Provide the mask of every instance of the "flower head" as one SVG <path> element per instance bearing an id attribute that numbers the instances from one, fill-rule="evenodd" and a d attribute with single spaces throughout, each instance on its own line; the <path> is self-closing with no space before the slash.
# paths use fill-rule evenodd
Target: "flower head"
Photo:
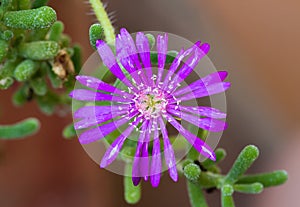
<path id="1" fill-rule="evenodd" d="M 79 75 L 76 80 L 90 89 L 75 89 L 70 94 L 73 99 L 84 101 L 92 101 L 110 103 L 106 105 L 84 106 L 74 113 L 74 119 L 81 119 L 75 123 L 75 129 L 83 129 L 96 126 L 80 134 L 79 139 L 80 143 L 85 144 L 99 140 L 103 138 L 118 128 L 124 125 L 125 129 L 110 145 L 102 159 L 100 165 L 103 169 L 115 160 L 124 144 L 133 131 L 138 131 L 138 136 L 135 155 L 133 161 L 132 179 L 136 186 L 143 177 L 146 181 L 150 176 L 151 184 L 155 187 L 159 185 L 162 168 L 161 144 L 163 144 L 164 157 L 171 178 L 176 182 L 178 177 L 174 152 L 170 141 L 166 123 L 171 125 L 200 153 L 210 159 L 215 160 L 215 155 L 212 149 L 203 141 L 180 124 L 179 120 L 184 120 L 202 129 L 214 132 L 223 131 L 226 127 L 226 123 L 221 119 L 225 118 L 226 114 L 214 108 L 203 106 L 191 106 L 184 104 L 184 102 L 223 92 L 230 87 L 230 83 L 223 82 L 227 75 L 225 71 L 213 73 L 186 86 L 181 86 L 183 82 L 192 72 L 198 63 L 208 52 L 210 48 L 209 44 L 198 42 L 186 50 L 181 50 L 170 65 L 165 65 L 167 55 L 168 39 L 167 34 L 157 36 L 157 65 L 155 70 L 151 62 L 150 45 L 146 36 L 141 32 L 137 33 L 135 42 L 125 28 L 121 30 L 115 41 L 116 56 L 103 40 L 97 40 L 96 47 L 104 64 L 126 87 L 125 89 L 117 86 L 108 84 L 94 77 Z M 184 57 L 188 60 L 183 61 Z"/>

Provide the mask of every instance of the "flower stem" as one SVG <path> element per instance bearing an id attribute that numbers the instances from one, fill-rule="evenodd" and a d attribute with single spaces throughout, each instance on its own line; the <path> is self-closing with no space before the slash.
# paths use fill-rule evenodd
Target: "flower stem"
<path id="1" fill-rule="evenodd" d="M 90 3 L 93 9 L 98 20 L 103 28 L 106 42 L 111 43 L 113 43 L 115 39 L 115 32 L 111 22 L 106 12 L 102 2 L 99 0 L 89 0 Z"/>

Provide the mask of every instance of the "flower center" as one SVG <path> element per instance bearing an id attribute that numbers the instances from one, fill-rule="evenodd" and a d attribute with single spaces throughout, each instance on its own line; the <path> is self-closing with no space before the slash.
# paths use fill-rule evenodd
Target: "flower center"
<path id="1" fill-rule="evenodd" d="M 165 99 L 165 95 L 164 93 L 161 89 L 148 87 L 147 89 L 139 92 L 134 98 L 135 106 L 137 109 L 146 119 L 155 118 L 166 112 L 166 107 L 168 103 L 169 102 Z"/>

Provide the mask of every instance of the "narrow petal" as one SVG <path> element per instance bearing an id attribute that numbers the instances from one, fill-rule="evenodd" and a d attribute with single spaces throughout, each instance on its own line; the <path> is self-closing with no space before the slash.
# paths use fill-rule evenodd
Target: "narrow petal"
<path id="1" fill-rule="evenodd" d="M 150 55 L 150 48 L 148 38 L 142 32 L 138 32 L 136 35 L 136 45 L 139 55 L 140 58 L 144 66 L 144 69 L 148 69 L 150 70 L 146 70 L 146 77 L 148 77 L 148 83 L 153 85 L 153 80 L 150 79 L 152 76 L 151 62 Z"/>
<path id="2" fill-rule="evenodd" d="M 209 96 L 216 94 L 221 93 L 227 90 L 231 85 L 229 82 L 220 82 L 222 83 L 218 83 L 210 85 L 206 87 L 203 87 L 190 93 L 184 95 L 178 98 L 177 99 L 177 100 L 184 101 L 199 98 Z"/>
<path id="3" fill-rule="evenodd" d="M 219 72 L 212 73 L 196 81 L 185 87 L 175 91 L 173 94 L 174 96 L 178 96 L 183 94 L 197 90 L 201 88 L 206 87 L 213 84 L 221 82 L 227 77 L 228 73 L 225 71 L 217 71 Z"/>
<path id="4" fill-rule="evenodd" d="M 187 130 L 174 119 L 171 115 L 167 114 L 166 113 L 167 120 L 170 124 L 176 128 L 179 133 L 183 135 L 190 144 L 200 153 L 206 157 L 214 161 L 216 160 L 215 154 L 211 148 L 202 140 Z"/>
<path id="5" fill-rule="evenodd" d="M 136 119 L 136 121 L 134 122 L 111 144 L 109 148 L 105 153 L 101 161 L 100 166 L 102 168 L 104 168 L 110 164 L 115 160 L 119 153 L 126 139 L 141 120 L 141 116 L 140 118 Z"/>
<path id="6" fill-rule="evenodd" d="M 160 84 L 159 83 L 161 80 L 165 64 L 167 52 L 168 44 L 168 35 L 166 34 L 162 35 L 158 35 L 157 38 L 157 43 L 158 67 L 158 72 L 157 77 L 156 84 Z"/>
<path id="7" fill-rule="evenodd" d="M 75 112 L 73 116 L 75 119 L 82 118 L 92 117 L 95 116 L 95 117 L 116 112 L 125 111 L 129 111 L 130 104 L 122 104 L 120 105 L 101 106 L 84 106 L 80 108 L 76 111 Z"/>
<path id="8" fill-rule="evenodd" d="M 178 175 L 176 167 L 176 162 L 173 148 L 171 144 L 169 139 L 167 130 L 162 118 L 159 118 L 159 122 L 162 134 L 164 145 L 164 153 L 167 166 L 168 166 L 169 172 L 170 177 L 176 182 L 178 179 Z"/>
<path id="9" fill-rule="evenodd" d="M 141 153 L 143 161 L 141 164 L 141 171 L 144 176 L 144 180 L 146 181 L 148 180 L 149 170 L 149 155 L 148 150 L 151 134 L 152 121 L 150 118 L 148 125 L 146 129 L 144 142 L 142 147 L 142 151 Z"/>
<path id="10" fill-rule="evenodd" d="M 128 41 L 126 35 L 125 37 L 120 34 L 119 34 L 116 39 L 116 53 L 117 57 L 120 61 L 122 65 L 128 72 L 133 78 L 133 82 L 136 82 L 139 86 L 141 82 L 141 80 L 139 76 L 138 76 L 136 71 L 137 71 L 138 68 L 135 66 L 135 62 L 131 53 L 135 51 L 136 52 L 135 46 L 134 45 L 132 46 Z M 132 41 L 131 35 L 130 38 Z M 134 49 L 131 48 L 134 47 Z"/>
<path id="11" fill-rule="evenodd" d="M 123 115 L 127 114 L 129 112 L 125 111 L 118 111 L 118 112 L 103 114 L 99 116 L 93 116 L 87 117 L 81 120 L 74 123 L 74 128 L 77 130 L 86 128 L 100 124 L 117 117 Z"/>
<path id="12" fill-rule="evenodd" d="M 125 96 L 130 98 L 134 96 L 113 86 L 102 81 L 101 80 L 94 77 L 81 75 L 80 76 L 76 76 L 76 79 L 83 85 L 88 87 L 92 89 L 106 91 L 104 92 L 109 92 L 117 94 L 121 96 Z"/>
<path id="13" fill-rule="evenodd" d="M 70 97 L 76 100 L 85 101 L 110 101 L 115 102 L 128 103 L 132 102 L 132 99 L 125 97 L 114 96 L 109 94 L 105 94 L 98 92 L 93 91 L 84 89 L 75 89 L 70 93 Z"/>
<path id="14" fill-rule="evenodd" d="M 226 118 L 226 113 L 223 112 L 218 109 L 210 107 L 200 106 L 184 106 L 178 105 L 180 106 L 174 105 L 169 105 L 168 107 L 172 109 L 177 109 L 180 111 L 186 112 L 189 113 L 196 114 L 201 116 L 208 117 L 216 119 L 221 119 Z"/>
<path id="15" fill-rule="evenodd" d="M 140 177 L 144 177 L 143 173 L 141 169 L 141 165 L 143 165 L 144 159 L 143 161 L 143 157 L 141 157 L 142 150 L 143 144 L 145 138 L 146 132 L 146 130 L 148 126 L 148 121 L 145 121 L 142 126 L 141 129 L 140 135 L 138 139 L 136 151 L 133 162 L 132 174 L 132 178 Z"/>
<path id="16" fill-rule="evenodd" d="M 202 118 L 192 115 L 194 114 L 189 114 L 184 112 L 169 108 L 167 111 L 172 114 L 184 120 L 185 120 L 194 125 L 197 126 L 202 129 L 214 132 L 219 132 L 225 130 L 227 127 L 227 123 L 221 120 L 209 118 Z"/>
<path id="17" fill-rule="evenodd" d="M 128 87 L 133 87 L 131 88 L 135 89 L 129 80 L 128 80 L 118 64 L 114 55 L 112 51 L 108 45 L 102 40 L 97 40 L 96 43 L 96 47 L 99 54 L 105 66 L 107 66 L 110 70 L 116 77 L 124 82 Z"/>
<path id="18" fill-rule="evenodd" d="M 161 159 L 160 145 L 159 134 L 157 129 L 157 127 L 158 129 L 156 120 L 154 123 L 154 133 L 153 144 L 152 157 L 150 173 L 150 180 L 153 187 L 158 187 L 158 186 L 160 182 L 162 168 Z"/>
<path id="19" fill-rule="evenodd" d="M 114 131 L 116 129 L 129 121 L 129 119 L 130 119 L 138 114 L 138 112 L 133 112 L 133 113 L 127 116 L 128 117 L 123 117 L 117 120 L 111 122 L 83 132 L 79 137 L 79 142 L 82 144 L 88 144 L 92 142 L 97 141 L 103 138 L 107 135 Z"/>
<path id="20" fill-rule="evenodd" d="M 195 67 L 199 62 L 207 53 L 209 50 L 209 46 L 206 46 L 209 44 L 204 43 L 204 50 L 201 49 L 201 45 L 200 47 L 195 47 L 194 53 L 185 63 L 179 70 L 177 74 L 174 78 L 170 83 L 169 87 L 172 89 L 177 87 L 182 81 L 186 79 L 193 70 Z"/>
<path id="21" fill-rule="evenodd" d="M 173 74 L 175 73 L 181 63 L 184 58 L 190 54 L 199 46 L 201 42 L 199 41 L 185 51 L 183 49 L 180 51 L 179 52 L 172 63 L 164 80 L 163 85 L 162 87 L 166 89 L 169 85 L 169 83 L 172 79 Z"/>

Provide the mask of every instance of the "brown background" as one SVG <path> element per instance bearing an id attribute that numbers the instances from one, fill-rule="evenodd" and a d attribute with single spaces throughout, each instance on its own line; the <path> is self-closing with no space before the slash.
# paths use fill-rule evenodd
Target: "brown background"
<path id="1" fill-rule="evenodd" d="M 284 186 L 265 190 L 262 194 L 253 196 L 236 194 L 237 206 L 249 207 L 256 206 L 294 206 L 298 202 L 297 195 L 298 174 L 300 170 L 297 160 L 298 156 L 300 112 L 299 78 L 300 22 L 300 2 L 296 0 L 281 1 L 277 0 L 258 0 L 248 1 L 228 0 L 224 1 L 180 0 L 110 0 L 108 11 L 116 11 L 116 28 L 126 27 L 132 32 L 140 30 L 155 30 L 171 32 L 194 41 L 199 39 L 211 43 L 212 49 L 209 56 L 218 69 L 229 70 L 232 87 L 227 94 L 229 118 L 229 128 L 225 133 L 220 144 L 228 150 L 227 164 L 223 166 L 226 171 L 244 145 L 251 143 L 258 145 L 261 150 L 261 156 L 250 172 L 257 172 L 286 168 L 290 174 L 289 182 Z M 64 140 L 61 136 L 61 128 L 70 122 L 71 117 L 65 118 L 56 116 L 48 117 L 39 113 L 35 103 L 29 103 L 24 107 L 15 109 L 10 102 L 13 89 L 0 92 L 0 124 L 13 123 L 29 116 L 37 116 L 42 122 L 42 128 L 38 134 L 25 140 L 5 142 L 0 142 L 0 147 L 5 154 L 0 159 L 0 207 L 83 207 L 93 207 L 130 206 L 123 201 L 122 186 L 122 178 L 104 170 L 100 170 L 96 163 L 92 162 L 82 149 L 77 140 Z M 89 6 L 80 0 L 67 0 L 61 1 L 51 0 L 51 4 L 57 11 L 59 20 L 65 21 L 65 30 L 73 39 L 84 47 L 84 60 L 92 53 L 88 40 L 88 28 L 95 20 L 94 15 L 89 15 Z M 189 206 L 183 178 L 178 183 L 174 183 L 165 175 L 158 189 L 152 189 L 148 183 L 143 184 L 143 199 L 137 206 Z M 212 206 L 220 206 L 217 193 L 208 196 Z"/>

